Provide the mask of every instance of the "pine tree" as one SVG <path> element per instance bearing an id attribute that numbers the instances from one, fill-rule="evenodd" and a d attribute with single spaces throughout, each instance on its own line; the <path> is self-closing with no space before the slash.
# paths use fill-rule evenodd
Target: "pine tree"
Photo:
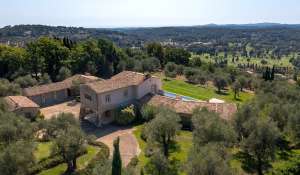
<path id="1" fill-rule="evenodd" d="M 112 175 L 121 175 L 122 167 L 122 163 L 119 147 L 119 143 L 120 141 L 119 136 L 114 142 L 113 147 L 114 145 L 114 150 L 112 164 Z"/>

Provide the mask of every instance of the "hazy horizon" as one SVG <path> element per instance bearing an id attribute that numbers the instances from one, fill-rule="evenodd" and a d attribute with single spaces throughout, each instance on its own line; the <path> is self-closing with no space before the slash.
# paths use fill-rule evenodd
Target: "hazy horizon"
<path id="1" fill-rule="evenodd" d="M 32 24 L 37 24 L 53 26 L 68 26 L 94 28 L 113 28 L 136 27 L 154 27 L 177 26 L 193 26 L 211 24 L 216 24 L 220 25 L 229 24 L 246 24 L 265 23 L 300 24 L 300 1 L 294 0 L 287 0 L 283 2 L 280 0 L 265 0 L 263 1 L 257 0 L 167 0 L 162 1 L 156 0 L 88 0 L 84 1 L 78 0 L 45 0 L 41 1 L 33 0 L 9 0 L 1 3 L 0 10 L 0 28 L 9 25 Z"/>

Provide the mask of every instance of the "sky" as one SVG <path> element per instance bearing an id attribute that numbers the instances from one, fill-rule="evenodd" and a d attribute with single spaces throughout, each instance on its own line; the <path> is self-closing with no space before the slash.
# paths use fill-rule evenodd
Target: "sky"
<path id="1" fill-rule="evenodd" d="M 7 25 L 28 24 L 39 24 L 57 26 L 98 27 L 145 27 L 168 26 L 185 26 L 211 24 L 238 24 L 270 22 L 275 23 L 296 24 L 300 24 L 300 0 L 0 0 L 0 28 Z"/>

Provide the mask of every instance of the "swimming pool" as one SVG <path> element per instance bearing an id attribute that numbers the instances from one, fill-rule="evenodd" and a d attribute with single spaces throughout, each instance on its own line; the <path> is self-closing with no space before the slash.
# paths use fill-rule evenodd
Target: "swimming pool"
<path id="1" fill-rule="evenodd" d="M 164 90 L 163 95 L 167 97 L 174 98 L 174 99 L 178 96 L 174 93 L 169 92 L 165 91 Z"/>
<path id="2" fill-rule="evenodd" d="M 178 95 L 177 94 L 165 91 L 163 93 L 164 96 L 174 99 L 176 99 L 177 96 L 179 96 L 179 100 L 180 99 L 184 101 L 196 101 L 198 100 L 191 97 Z"/>

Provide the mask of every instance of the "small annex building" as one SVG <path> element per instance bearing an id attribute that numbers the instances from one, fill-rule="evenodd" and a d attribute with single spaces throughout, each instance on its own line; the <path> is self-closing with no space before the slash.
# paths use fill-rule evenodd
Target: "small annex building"
<path id="1" fill-rule="evenodd" d="M 94 76 L 80 75 L 75 75 L 63 81 L 37 86 L 27 88 L 23 89 L 22 94 L 22 95 L 27 97 L 33 101 L 37 104 L 42 107 L 44 107 L 64 102 L 70 100 L 76 96 L 79 95 L 79 85 L 87 83 L 102 80 L 99 78 Z M 77 88 L 75 87 L 78 86 Z"/>
<path id="2" fill-rule="evenodd" d="M 176 98 L 172 98 L 165 96 L 159 95 L 155 95 L 153 96 L 146 96 L 143 100 L 142 98 L 142 103 L 158 107 L 164 106 L 174 110 L 181 118 L 183 126 L 187 128 L 191 128 L 191 118 L 194 110 L 198 108 L 203 109 L 201 108 L 205 108 L 210 111 L 213 112 L 217 113 L 223 119 L 228 120 L 232 119 L 233 115 L 235 114 L 237 110 L 237 106 L 233 103 L 208 102 L 204 101 L 185 101 L 181 99 Z"/>
<path id="3" fill-rule="evenodd" d="M 32 118 L 36 116 L 39 112 L 39 108 L 40 106 L 28 98 L 24 96 L 8 96 L 4 98 L 4 100 L 7 106 L 8 111 L 13 112 L 19 115 L 22 115 L 28 118 Z"/>

